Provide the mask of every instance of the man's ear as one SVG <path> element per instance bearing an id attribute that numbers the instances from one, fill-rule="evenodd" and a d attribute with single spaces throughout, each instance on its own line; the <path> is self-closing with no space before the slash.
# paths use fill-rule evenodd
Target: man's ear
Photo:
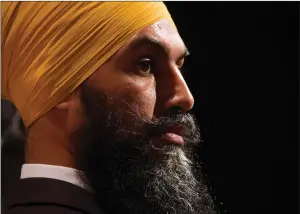
<path id="1" fill-rule="evenodd" d="M 80 94 L 79 90 L 76 90 L 69 95 L 62 101 L 54 107 L 54 109 L 59 110 L 68 111 L 69 109 L 76 108 L 79 104 L 80 106 Z"/>
<path id="2" fill-rule="evenodd" d="M 67 133 L 71 133 L 75 127 L 80 126 L 78 125 L 82 123 L 82 116 L 83 118 L 82 111 L 82 106 L 80 96 L 80 90 L 76 90 L 68 96 L 62 101 L 49 111 L 47 115 L 49 120 L 51 120 L 51 123 L 61 130 L 63 130 Z"/>

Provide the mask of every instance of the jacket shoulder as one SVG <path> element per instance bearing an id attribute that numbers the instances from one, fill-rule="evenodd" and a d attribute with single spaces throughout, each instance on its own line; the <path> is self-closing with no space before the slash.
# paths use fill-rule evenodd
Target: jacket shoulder
<path id="1" fill-rule="evenodd" d="M 86 214 L 85 212 L 78 210 L 73 209 L 66 207 L 51 205 L 29 205 L 25 206 L 20 206 L 11 208 L 8 210 L 4 210 L 3 214 Z"/>
<path id="2" fill-rule="evenodd" d="M 10 192 L 10 196 L 4 197 L 4 213 L 11 214 L 33 214 L 37 213 L 42 214 L 81 214 L 81 213 L 88 214 L 103 214 L 102 210 L 99 208 L 94 195 L 86 190 L 70 183 L 58 180 L 45 178 L 27 178 L 25 179 L 21 179 Z"/>

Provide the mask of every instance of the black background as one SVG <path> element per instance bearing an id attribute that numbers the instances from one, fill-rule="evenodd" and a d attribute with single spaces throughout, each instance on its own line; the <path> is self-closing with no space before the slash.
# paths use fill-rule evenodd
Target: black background
<path id="1" fill-rule="evenodd" d="M 187 58 L 185 76 L 196 101 L 194 111 L 201 125 L 204 141 L 201 156 L 204 160 L 205 168 L 222 213 L 235 214 L 278 213 L 287 214 L 299 213 L 298 208 L 299 199 L 298 194 L 298 118 L 298 52 L 299 48 L 298 39 L 298 11 L 299 7 L 297 2 L 165 2 L 169 9 L 182 37 L 192 54 Z"/>

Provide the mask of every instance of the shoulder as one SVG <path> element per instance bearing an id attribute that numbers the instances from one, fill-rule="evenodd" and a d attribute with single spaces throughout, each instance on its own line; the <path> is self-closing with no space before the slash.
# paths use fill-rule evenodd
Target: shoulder
<path id="1" fill-rule="evenodd" d="M 39 178 L 20 179 L 18 183 L 13 189 L 8 197 L 4 199 L 4 206 L 6 211 L 3 210 L 5 214 L 33 214 L 37 213 L 42 214 L 78 214 L 82 213 L 91 214 L 99 214 L 103 213 L 98 206 L 93 194 L 82 188 L 67 182 L 53 179 Z"/>
<path id="2" fill-rule="evenodd" d="M 12 207 L 7 210 L 4 210 L 3 214 L 85 214 L 85 212 L 78 210 L 73 209 L 69 207 L 58 206 L 52 205 L 25 205 L 27 206 L 22 206 Z"/>

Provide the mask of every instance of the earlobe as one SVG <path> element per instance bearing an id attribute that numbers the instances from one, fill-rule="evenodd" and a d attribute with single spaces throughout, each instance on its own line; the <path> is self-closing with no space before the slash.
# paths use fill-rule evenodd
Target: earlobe
<path id="1" fill-rule="evenodd" d="M 57 104 L 54 108 L 57 110 L 62 110 L 67 111 L 68 109 L 77 108 L 80 103 L 80 97 L 79 90 L 76 90 L 67 97 L 61 102 Z"/>

